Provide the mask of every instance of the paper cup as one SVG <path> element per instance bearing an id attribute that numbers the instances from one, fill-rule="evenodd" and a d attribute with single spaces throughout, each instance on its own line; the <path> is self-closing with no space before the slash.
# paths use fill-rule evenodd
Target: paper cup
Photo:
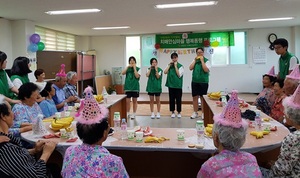
<path id="1" fill-rule="evenodd" d="M 73 106 L 68 106 L 68 111 L 72 111 L 73 110 Z"/>
<path id="2" fill-rule="evenodd" d="M 177 138 L 180 142 L 181 141 L 185 139 L 185 131 L 180 129 L 178 130 L 177 131 Z"/>
<path id="3" fill-rule="evenodd" d="M 142 132 L 137 132 L 135 133 L 136 135 L 136 142 L 143 142 L 143 137 L 144 133 Z"/>
<path id="4" fill-rule="evenodd" d="M 270 131 L 271 127 L 271 123 L 263 123 L 262 126 L 264 131 Z"/>
<path id="5" fill-rule="evenodd" d="M 61 119 L 61 112 L 56 112 L 55 115 L 55 117 L 59 119 L 60 117 Z"/>
<path id="6" fill-rule="evenodd" d="M 80 105 L 80 103 L 75 103 L 76 104 L 74 105 L 77 109 Z"/>
<path id="7" fill-rule="evenodd" d="M 128 140 L 134 140 L 134 135 L 135 131 L 133 130 L 127 130 L 127 134 Z"/>
<path id="8" fill-rule="evenodd" d="M 69 111 L 65 111 L 65 113 L 64 111 L 65 117 L 69 117 L 71 113 Z"/>

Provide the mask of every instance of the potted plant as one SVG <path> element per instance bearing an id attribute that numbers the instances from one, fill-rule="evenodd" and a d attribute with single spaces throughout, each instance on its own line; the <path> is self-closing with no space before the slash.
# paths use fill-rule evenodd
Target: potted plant
<path id="1" fill-rule="evenodd" d="M 112 94 L 116 94 L 116 90 L 115 85 L 110 85 L 112 86 L 109 86 L 107 91 L 109 95 L 110 94 L 111 95 Z"/>

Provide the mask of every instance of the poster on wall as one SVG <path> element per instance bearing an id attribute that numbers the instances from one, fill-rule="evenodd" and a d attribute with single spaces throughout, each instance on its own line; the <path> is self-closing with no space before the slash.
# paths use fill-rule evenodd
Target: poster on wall
<path id="1" fill-rule="evenodd" d="M 123 67 L 112 67 L 112 80 L 114 81 L 112 81 L 114 85 L 121 85 L 123 83 L 122 78 L 122 71 Z"/>
<path id="2" fill-rule="evenodd" d="M 267 60 L 266 53 L 266 48 L 264 47 L 253 47 L 253 63 L 256 64 L 266 64 Z"/>

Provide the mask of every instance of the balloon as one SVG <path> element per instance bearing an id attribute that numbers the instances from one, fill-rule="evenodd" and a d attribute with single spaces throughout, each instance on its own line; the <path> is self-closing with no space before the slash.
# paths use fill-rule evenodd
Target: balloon
<path id="1" fill-rule="evenodd" d="M 158 43 L 157 43 L 154 45 L 155 49 L 159 49 L 160 48 L 160 44 Z"/>
<path id="2" fill-rule="evenodd" d="M 217 41 L 215 41 L 211 43 L 212 48 L 213 47 L 215 47 L 219 46 L 219 42 Z"/>
<path id="3" fill-rule="evenodd" d="M 36 52 L 38 49 L 38 45 L 33 43 L 31 43 L 28 48 L 28 50 L 32 52 Z"/>
<path id="4" fill-rule="evenodd" d="M 37 45 L 38 47 L 38 51 L 43 51 L 45 47 L 44 43 L 42 42 L 38 42 Z"/>
<path id="5" fill-rule="evenodd" d="M 205 47 L 211 46 L 210 45 L 210 41 L 209 40 L 205 40 L 203 43 Z"/>
<path id="6" fill-rule="evenodd" d="M 40 36 L 39 35 L 34 33 L 35 34 L 32 34 L 30 38 L 30 42 L 35 43 L 33 44 L 38 44 L 36 43 L 40 42 Z"/>

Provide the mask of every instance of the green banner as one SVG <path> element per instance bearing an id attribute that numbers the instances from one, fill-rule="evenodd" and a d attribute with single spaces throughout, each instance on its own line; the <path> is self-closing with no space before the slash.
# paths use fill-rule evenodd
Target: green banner
<path id="1" fill-rule="evenodd" d="M 213 46 L 211 47 L 226 46 L 234 46 L 234 33 L 235 32 L 232 31 L 228 32 L 219 32 L 197 33 L 190 33 L 174 34 L 170 34 L 156 35 L 156 48 L 189 48 L 206 47 Z"/>

